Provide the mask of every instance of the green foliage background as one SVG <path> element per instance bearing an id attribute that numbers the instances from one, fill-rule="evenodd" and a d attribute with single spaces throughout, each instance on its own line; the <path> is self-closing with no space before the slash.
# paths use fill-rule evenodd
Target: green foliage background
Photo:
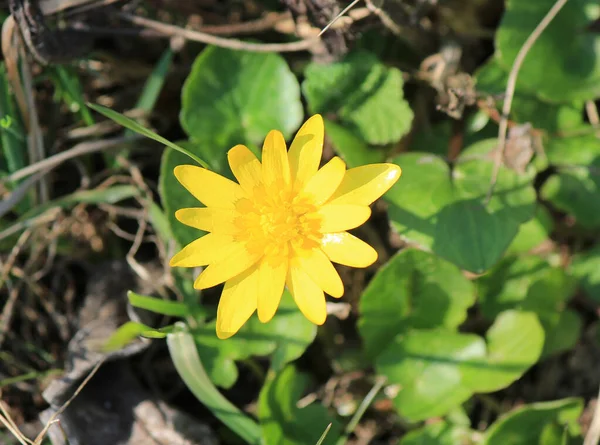
<path id="1" fill-rule="evenodd" d="M 404 82 L 407 76 L 366 39 L 340 60 L 326 63 L 311 61 L 292 68 L 291 59 L 275 53 L 264 54 L 207 47 L 199 53 L 181 90 L 180 124 L 188 138 L 177 143 L 223 175 L 230 176 L 225 155 L 228 148 L 242 142 L 257 151 L 269 129 L 280 129 L 289 141 L 306 117 L 320 112 L 326 121 L 326 145 L 352 167 L 375 162 L 393 162 L 402 167 L 403 176 L 378 205 L 400 249 L 369 270 L 369 282 L 352 303 L 351 328 L 361 344 L 333 353 L 334 368 L 363 372 L 372 383 L 384 378 L 384 388 L 375 399 L 390 400 L 394 419 L 407 430 L 399 442 L 403 445 L 448 444 L 515 445 L 581 443 L 580 417 L 584 401 L 578 397 L 531 403 L 498 414 L 483 432 L 472 422 L 479 402 L 516 383 L 531 369 L 576 346 L 590 320 L 584 320 L 572 303 L 575 296 L 597 309 L 600 299 L 600 131 L 585 118 L 584 103 L 600 99 L 600 33 L 584 30 L 600 16 L 600 6 L 596 0 L 571 0 L 535 43 L 519 73 L 510 120 L 513 126 L 530 124 L 542 147 L 521 169 L 502 164 L 493 193 L 488 201 L 498 130 L 489 110 L 500 110 L 503 98 L 465 110 L 465 143 L 458 156 L 451 156 L 448 116 L 423 129 L 416 121 L 416 107 Z M 287 293 L 272 323 L 261 324 L 255 315 L 234 338 L 222 342 L 214 336 L 214 307 L 189 289 L 190 273 L 173 271 L 185 301 L 173 307 L 130 293 L 130 304 L 184 320 L 161 331 L 136 323 L 126 325 L 109 346 L 117 348 L 135 336 L 166 337 L 178 372 L 191 390 L 221 421 L 247 443 L 284 444 L 315 444 L 331 422 L 325 443 L 344 443 L 350 433 L 348 419 L 317 401 L 300 408 L 297 403 L 315 383 L 309 372 L 299 369 L 297 361 L 311 344 L 330 342 L 336 328 L 326 326 L 320 331 L 302 316 Z M 494 39 L 495 53 L 472 74 L 478 96 L 488 98 L 502 96 L 516 54 L 555 0 L 508 0 Z M 174 210 L 198 204 L 173 178 L 174 166 L 194 162 L 181 152 L 167 147 L 162 157 L 159 182 L 161 207 L 156 206 L 155 222 L 166 241 L 182 246 L 203 234 L 175 221 Z M 253 417 L 240 411 L 218 392 L 233 387 L 239 378 L 241 364 L 258 358 L 268 362 Z M 16 172 L 25 162 L 11 146 L 19 145 L 19 122 L 2 121 L 3 173 Z M 5 84 L 0 86 L 0 106 L 6 115 L 14 115 Z M 569 261 L 557 247 L 557 239 L 568 238 Z M 135 195 L 130 189 L 113 190 L 120 200 Z M 125 117 L 112 115 L 116 121 L 135 129 Z"/>

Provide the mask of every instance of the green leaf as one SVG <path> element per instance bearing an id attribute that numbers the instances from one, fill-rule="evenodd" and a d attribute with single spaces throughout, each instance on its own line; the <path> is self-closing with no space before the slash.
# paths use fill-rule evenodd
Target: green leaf
<path id="1" fill-rule="evenodd" d="M 494 319 L 500 312 L 510 309 L 517 309 L 535 312 L 538 316 L 545 332 L 545 340 L 543 356 L 563 351 L 573 346 L 579 337 L 581 322 L 577 314 L 565 310 L 567 302 L 575 290 L 575 282 L 564 270 L 558 267 L 552 267 L 547 261 L 535 256 L 506 258 L 489 274 L 478 280 L 482 313 L 489 319 Z"/>
<path id="2" fill-rule="evenodd" d="M 549 201 L 553 206 L 574 216 L 578 224 L 587 229 L 594 229 L 600 227 L 600 205 L 589 205 L 600 201 L 600 176 L 598 172 L 600 168 L 600 140 L 593 134 L 566 138 L 554 139 L 549 142 L 547 148 L 547 153 L 550 163 L 558 168 L 558 174 L 551 176 L 543 185 L 541 191 L 542 198 Z"/>
<path id="3" fill-rule="evenodd" d="M 532 310 L 539 314 L 546 312 L 553 312 L 562 309 L 574 290 L 574 282 L 561 268 L 552 266 L 545 260 L 536 256 L 508 257 L 489 273 L 478 280 L 480 301 L 482 312 L 488 319 L 493 320 L 500 312 L 510 309 L 516 309 Z"/>
<path id="4" fill-rule="evenodd" d="M 382 150 L 367 146 L 367 144 L 349 130 L 329 120 L 325 120 L 325 136 L 331 142 L 336 152 L 344 159 L 349 169 L 363 165 L 383 162 L 385 155 Z"/>
<path id="5" fill-rule="evenodd" d="M 562 102 L 574 100 L 586 100 L 600 97 L 600 34 L 585 29 L 600 15 L 600 6 L 596 0 L 572 0 L 567 2 L 561 10 L 537 39 L 529 51 L 519 72 L 517 85 L 536 91 L 538 96 L 551 102 Z M 495 42 L 500 63 L 505 70 L 509 71 L 517 55 L 526 40 L 555 3 L 555 0 L 539 0 L 535 1 L 509 0 L 506 5 L 506 9 L 496 35 Z"/>
<path id="6" fill-rule="evenodd" d="M 495 190 L 487 206 L 483 204 L 489 189 L 493 165 L 485 155 L 496 145 L 495 140 L 487 140 L 466 149 L 451 172 L 447 163 L 437 156 L 421 153 L 408 153 L 398 156 L 393 161 L 403 168 L 403 177 L 384 197 L 389 203 L 389 214 L 393 227 L 404 240 L 421 246 L 467 270 L 477 273 L 481 273 L 493 266 L 501 257 L 515 236 L 521 224 L 529 220 L 534 215 L 536 194 L 532 184 L 532 174 L 522 175 L 501 167 Z"/>
<path id="7" fill-rule="evenodd" d="M 521 124 L 530 123 L 534 128 L 546 130 L 551 133 L 577 128 L 583 125 L 583 105 L 582 101 L 571 103 L 554 104 L 545 102 L 536 96 L 536 89 L 529 89 L 519 85 L 515 93 L 511 110 L 511 120 Z M 477 91 L 493 97 L 503 97 L 508 80 L 508 71 L 501 67 L 497 55 L 488 60 L 476 73 Z M 503 102 L 500 98 L 495 105 L 500 112 Z"/>
<path id="8" fill-rule="evenodd" d="M 549 235 L 552 230 L 554 223 L 550 212 L 544 207 L 537 205 L 536 212 L 534 218 L 520 226 L 516 236 L 513 240 L 508 249 L 506 254 L 514 254 L 525 253 L 540 245 L 545 241 L 549 239 Z"/>
<path id="9" fill-rule="evenodd" d="M 444 421 L 429 424 L 408 433 L 400 440 L 399 445 L 445 445 L 468 444 L 473 442 L 471 438 L 473 434 L 466 427 L 453 425 Z"/>
<path id="10" fill-rule="evenodd" d="M 570 269 L 571 274 L 579 279 L 579 283 L 589 298 L 592 298 L 596 303 L 600 303 L 600 246 L 574 256 Z"/>
<path id="11" fill-rule="evenodd" d="M 162 157 L 160 174 L 159 179 L 159 193 L 161 197 L 165 215 L 169 225 L 170 230 L 179 246 L 184 246 L 206 234 L 206 232 L 184 225 L 175 218 L 175 211 L 182 208 L 199 207 L 204 207 L 201 203 L 179 183 L 174 174 L 174 168 L 179 165 L 189 164 L 187 157 L 174 150 L 166 149 Z M 188 142 L 183 142 L 187 149 L 193 150 L 195 146 Z"/>
<path id="12" fill-rule="evenodd" d="M 544 348 L 542 352 L 542 357 L 547 357 L 551 355 L 560 353 L 569 350 L 575 346 L 581 334 L 583 322 L 577 312 L 568 309 L 561 312 L 553 314 L 553 316 L 540 318 L 545 331 L 545 337 Z"/>
<path id="13" fill-rule="evenodd" d="M 254 314 L 236 335 L 226 341 L 220 340 L 215 335 L 215 320 L 194 331 L 194 336 L 208 373 L 215 384 L 225 388 L 231 387 L 237 379 L 238 373 L 235 362 L 255 356 L 266 356 L 271 355 L 271 369 L 277 372 L 289 362 L 298 358 L 315 338 L 317 327 L 302 315 L 289 292 L 285 291 L 277 312 L 273 319 L 267 323 L 262 324 Z"/>
<path id="14" fill-rule="evenodd" d="M 305 78 L 302 88 L 311 112 L 324 114 L 335 113 L 343 124 L 371 144 L 387 144 L 397 141 L 410 130 L 413 114 L 403 95 L 403 80 L 401 70 L 387 67 L 372 54 L 367 52 L 355 52 L 347 55 L 345 59 L 337 63 L 327 64 L 311 63 L 305 70 Z"/>
<path id="15" fill-rule="evenodd" d="M 410 328 L 426 329 L 440 327 L 455 329 L 465 320 L 468 308 L 475 302 L 475 289 L 471 282 L 465 278 L 456 266 L 430 253 L 412 249 L 404 249 L 393 257 L 377 272 L 360 298 L 360 317 L 358 325 L 367 353 L 373 358 L 391 342 L 396 334 Z"/>
<path id="16" fill-rule="evenodd" d="M 534 313 L 507 311 L 498 317 L 486 335 L 487 345 L 481 337 L 473 334 L 464 334 L 440 329 L 428 330 L 413 330 L 395 337 L 394 341 L 376 359 L 376 370 L 388 378 L 389 383 L 398 386 L 398 392 L 393 402 L 400 415 L 413 422 L 445 414 L 471 397 L 474 392 L 491 392 L 506 387 L 522 376 L 524 372 L 538 360 L 543 346 L 544 332 Z"/>
<path id="17" fill-rule="evenodd" d="M 535 444 L 546 445 L 546 441 L 541 443 L 540 438 L 547 425 L 554 423 L 564 428 L 572 435 L 580 434 L 580 428 L 578 421 L 583 409 L 583 400 L 574 398 L 569 398 L 556 401 L 535 403 L 518 408 L 500 418 L 486 431 L 482 445 L 528 445 Z"/>
<path id="18" fill-rule="evenodd" d="M 258 445 L 262 443 L 260 427 L 252 420 L 226 399 L 222 395 L 212 383 L 205 370 L 193 338 L 184 323 L 176 323 L 177 330 L 167 336 L 167 343 L 173 363 L 178 373 L 186 385 L 199 401 L 227 426 L 249 444 L 254 444 Z"/>
<path id="19" fill-rule="evenodd" d="M 88 103 L 88 106 L 101 114 L 126 128 L 153 140 L 154 140 L 187 156 L 203 167 L 208 168 L 208 164 L 194 154 L 187 150 L 171 142 L 143 126 L 134 120 L 122 114 L 110 109 L 97 104 Z"/>
<path id="20" fill-rule="evenodd" d="M 132 306 L 150 311 L 156 313 L 169 316 L 178 317 L 185 317 L 189 312 L 187 307 L 184 303 L 166 300 L 154 297 L 146 296 L 138 294 L 132 291 L 127 291 L 127 298 Z"/>
<path id="21" fill-rule="evenodd" d="M 288 445 L 300 445 L 315 444 L 320 440 L 322 433 L 331 422 L 332 425 L 323 443 L 328 444 L 334 444 L 342 431 L 340 425 L 329 414 L 324 406 L 315 403 L 303 408 L 298 408 L 297 403 L 304 394 L 305 389 L 310 380 L 308 375 L 299 372 L 291 365 L 281 371 L 275 378 L 268 381 L 263 387 L 260 394 L 258 404 L 258 413 L 262 434 L 269 444 Z"/>
<path id="22" fill-rule="evenodd" d="M 464 384 L 462 372 L 463 363 L 485 358 L 485 342 L 479 336 L 439 330 L 415 331 L 396 337 L 392 343 L 377 357 L 376 368 L 379 373 L 387 377 L 390 384 L 398 385 L 399 391 L 393 402 L 399 413 L 410 421 L 417 421 L 444 414 L 470 398 L 472 394 L 471 388 Z"/>
<path id="23" fill-rule="evenodd" d="M 289 68 L 284 58 L 277 53 L 256 53 L 230 50 L 217 47 L 208 47 L 196 58 L 190 74 L 185 82 L 182 93 L 182 109 L 180 117 L 182 126 L 193 142 L 201 145 L 204 155 L 211 165 L 225 165 L 226 151 L 236 144 L 248 144 L 261 145 L 268 132 L 273 129 L 279 129 L 287 139 L 302 124 L 303 112 L 298 81 Z"/>
<path id="24" fill-rule="evenodd" d="M 539 359 L 544 343 L 544 331 L 536 315 L 530 312 L 507 311 L 500 314 L 486 334 L 487 346 L 487 357 L 483 360 L 475 360 L 464 368 L 463 374 L 464 382 L 474 392 L 492 392 L 506 387 L 519 378 Z"/>
<path id="25" fill-rule="evenodd" d="M 103 352 L 109 352 L 119 350 L 128 344 L 139 336 L 143 336 L 149 338 L 165 338 L 172 328 L 168 327 L 164 328 L 158 330 L 137 322 L 129 321 L 117 329 L 111 336 L 103 346 Z"/>

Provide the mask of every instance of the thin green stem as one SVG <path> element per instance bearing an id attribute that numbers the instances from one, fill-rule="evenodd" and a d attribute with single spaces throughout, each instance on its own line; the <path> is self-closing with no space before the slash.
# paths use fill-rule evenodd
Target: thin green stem
<path id="1" fill-rule="evenodd" d="M 362 417 L 377 395 L 384 385 L 386 380 L 384 377 L 376 377 L 375 383 L 369 392 L 365 397 L 354 414 L 350 421 L 347 425 L 342 436 L 337 441 L 336 445 L 344 445 L 360 421 Z"/>

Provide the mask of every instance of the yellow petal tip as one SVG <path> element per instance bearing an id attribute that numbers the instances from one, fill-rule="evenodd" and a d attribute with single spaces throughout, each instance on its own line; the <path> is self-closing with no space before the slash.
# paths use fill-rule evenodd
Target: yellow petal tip
<path id="1" fill-rule="evenodd" d="M 229 338 L 233 336 L 237 332 L 227 332 L 219 330 L 219 328 L 216 329 L 216 334 L 219 339 L 224 340 Z"/>

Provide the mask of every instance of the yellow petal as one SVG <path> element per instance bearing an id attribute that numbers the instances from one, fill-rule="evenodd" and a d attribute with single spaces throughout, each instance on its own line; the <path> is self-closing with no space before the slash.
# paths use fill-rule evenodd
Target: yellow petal
<path id="1" fill-rule="evenodd" d="M 227 235 L 219 234 L 209 233 L 185 246 L 182 250 L 172 257 L 169 263 L 171 267 L 197 267 L 206 265 L 218 260 L 222 255 L 223 247 L 232 243 L 232 237 Z"/>
<path id="2" fill-rule="evenodd" d="M 399 178 L 401 174 L 401 169 L 398 165 L 386 163 L 388 164 L 371 164 L 353 168 L 347 171 L 341 184 L 332 197 L 330 202 L 337 204 L 348 204 L 369 205 L 381 196 L 392 187 Z"/>
<path id="3" fill-rule="evenodd" d="M 321 218 L 321 222 L 320 233 L 339 232 L 358 227 L 368 220 L 371 214 L 371 209 L 365 205 L 337 204 L 328 204 L 321 207 L 317 213 Z"/>
<path id="4" fill-rule="evenodd" d="M 346 169 L 345 163 L 338 157 L 334 157 L 315 174 L 309 181 L 304 189 L 304 192 L 311 194 L 315 197 L 314 203 L 317 205 L 321 205 L 327 201 L 333 194 L 339 186 L 343 179 Z"/>
<path id="5" fill-rule="evenodd" d="M 288 154 L 292 180 L 296 185 L 301 184 L 306 184 L 311 177 L 317 172 L 322 155 L 324 136 L 324 126 L 322 117 L 319 115 L 315 115 L 306 121 L 297 133 L 292 143 Z"/>
<path id="6" fill-rule="evenodd" d="M 241 186 L 230 180 L 211 171 L 201 167 L 189 165 L 181 165 L 174 168 L 174 173 L 179 182 L 197 199 L 205 205 L 223 208 L 233 208 L 236 201 L 244 196 Z"/>
<path id="7" fill-rule="evenodd" d="M 287 281 L 288 288 L 292 294 L 297 305 L 306 318 L 317 325 L 321 325 L 325 322 L 327 314 L 325 296 L 322 289 L 309 277 L 299 265 L 291 265 Z"/>
<path id="8" fill-rule="evenodd" d="M 236 230 L 233 222 L 237 212 L 233 210 L 213 207 L 208 207 L 204 208 L 186 208 L 175 211 L 175 218 L 185 225 L 209 232 L 225 234 L 233 234 Z"/>
<path id="9" fill-rule="evenodd" d="M 245 192 L 249 195 L 251 195 L 254 189 L 261 181 L 261 164 L 253 153 L 244 145 L 237 145 L 228 151 L 227 155 L 229 164 L 234 175 Z"/>
<path id="10" fill-rule="evenodd" d="M 326 255 L 322 252 L 319 247 L 308 252 L 304 252 L 296 257 L 299 265 L 324 292 L 335 298 L 342 298 L 344 291 L 344 286 L 338 273 Z"/>
<path id="11" fill-rule="evenodd" d="M 324 235 L 321 241 L 321 245 L 322 249 L 332 262 L 348 266 L 360 268 L 368 267 L 376 261 L 378 256 L 377 252 L 368 244 L 347 232 L 341 232 L 339 233 L 328 233 Z"/>
<path id="12" fill-rule="evenodd" d="M 199 275 L 194 284 L 194 289 L 203 289 L 215 286 L 238 275 L 253 266 L 260 258 L 261 254 L 257 250 L 249 251 L 244 244 L 239 242 L 234 242 L 224 246 L 219 246 L 219 259 L 210 263 L 206 269 Z"/>
<path id="13" fill-rule="evenodd" d="M 258 267 L 253 267 L 226 282 L 218 305 L 217 314 L 216 331 L 218 338 L 223 339 L 233 336 L 243 325 L 255 311 L 257 306 L 258 284 Z"/>
<path id="14" fill-rule="evenodd" d="M 258 316 L 260 321 L 264 323 L 270 321 L 276 312 L 280 302 L 284 288 L 288 267 L 288 262 L 286 257 L 284 261 L 274 262 L 268 258 L 263 258 L 259 266 L 258 290 Z"/>
<path id="15" fill-rule="evenodd" d="M 274 184 L 291 184 L 290 167 L 287 152 L 285 140 L 281 132 L 273 130 L 268 133 L 263 145 L 262 156 L 262 172 L 264 184 L 268 187 Z"/>

